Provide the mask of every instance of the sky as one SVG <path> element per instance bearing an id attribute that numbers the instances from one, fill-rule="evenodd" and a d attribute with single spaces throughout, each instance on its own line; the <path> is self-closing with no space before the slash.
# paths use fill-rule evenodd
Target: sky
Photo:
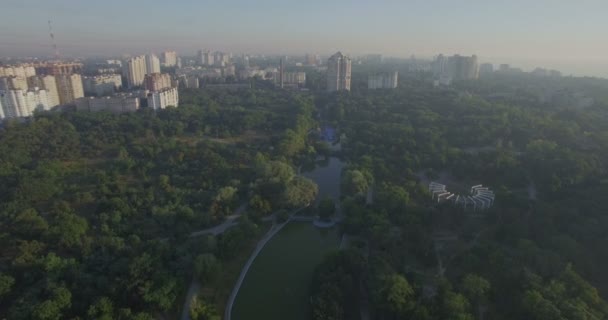
<path id="1" fill-rule="evenodd" d="M 201 48 L 239 53 L 292 54 L 316 53 L 327 55 L 339 50 L 352 55 L 375 53 L 398 57 L 431 57 L 438 54 L 477 54 L 482 62 L 507 63 L 527 69 L 539 66 L 558 69 L 567 74 L 608 77 L 608 0 L 380 0 L 370 1 L 348 0 L 145 0 L 0 0 L 0 56 L 49 55 L 53 53 L 47 22 L 51 19 L 57 45 L 62 56 L 100 56 L 156 52 L 172 49 L 184 55 L 191 55 Z"/>

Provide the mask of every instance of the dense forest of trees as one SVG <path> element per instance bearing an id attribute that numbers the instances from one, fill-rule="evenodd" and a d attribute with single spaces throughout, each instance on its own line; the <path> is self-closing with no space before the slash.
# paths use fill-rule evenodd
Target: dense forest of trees
<path id="1" fill-rule="evenodd" d="M 608 85 L 604 80 L 566 78 L 559 80 L 523 76 L 519 83 L 511 77 L 496 76 L 487 81 L 457 83 L 453 89 L 434 88 L 427 82 L 410 79 L 402 81 L 398 89 L 369 91 L 364 89 L 318 97 L 318 104 L 344 136 L 341 154 L 349 162 L 342 181 L 342 210 L 347 218 L 342 225 L 344 232 L 365 242 L 359 251 L 366 257 L 361 261 L 338 260 L 331 255 L 318 270 L 324 277 L 316 276 L 312 291 L 314 300 L 315 319 L 352 319 L 353 309 L 367 309 L 374 319 L 605 319 L 608 315 L 608 305 L 603 298 L 608 294 L 608 256 L 603 248 L 608 247 L 608 204 L 606 200 L 608 164 L 608 105 L 600 94 Z M 422 179 L 446 174 L 463 185 L 481 183 L 492 187 L 497 193 L 495 207 L 483 213 L 473 213 L 451 205 L 433 203 Z M 584 109 L 538 102 L 534 90 L 543 87 L 542 81 L 552 81 L 551 85 L 583 90 L 596 98 L 594 104 Z M 349 288 L 350 280 L 336 278 L 331 274 L 358 267 L 357 278 L 363 280 L 357 290 Z M 370 308 L 347 302 L 366 295 Z M 366 204 L 365 192 L 373 187 L 374 201 Z M 491 91 L 508 93 L 495 100 L 490 95 Z M 528 98 L 521 94 L 520 87 L 528 89 Z M 356 297 L 348 296 L 359 289 L 362 293 Z"/>
<path id="2" fill-rule="evenodd" d="M 310 180 L 294 176 L 294 163 L 310 151 L 306 133 L 316 124 L 312 117 L 314 105 L 310 96 L 271 90 L 249 90 L 235 93 L 188 91 L 182 93 L 182 106 L 153 113 L 147 110 L 121 115 L 102 113 L 50 113 L 37 115 L 26 123 L 7 122 L 0 132 L 0 285 L 0 318 L 21 319 L 147 319 L 176 314 L 193 273 L 204 284 L 220 272 L 222 263 L 240 255 L 245 245 L 261 231 L 257 224 L 245 218 L 238 227 L 216 237 L 189 238 L 189 233 L 220 223 L 240 205 L 250 203 L 251 218 L 280 209 L 297 207 L 310 202 L 316 195 L 316 186 Z M 213 301 L 197 301 L 195 312 L 214 312 Z"/>
<path id="3" fill-rule="evenodd" d="M 368 73 L 363 67 L 354 69 L 353 92 L 325 94 L 320 72 L 308 78 L 313 91 L 302 93 L 271 89 L 262 84 L 253 89 L 234 92 L 183 90 L 179 108 L 119 115 L 66 112 L 38 114 L 25 123 L 5 122 L 0 134 L 0 319 L 140 319 L 173 318 L 180 312 L 185 292 L 192 276 L 211 290 L 195 300 L 189 314 L 195 319 L 220 319 L 222 298 L 214 286 L 232 286 L 216 281 L 234 259 L 250 254 L 247 248 L 264 232 L 263 217 L 279 211 L 278 218 L 285 219 L 287 210 L 309 205 L 319 193 L 315 183 L 298 175 L 295 168 L 313 162 L 317 155 L 339 155 L 347 164 L 341 178 L 342 200 L 322 200 L 318 213 L 326 220 L 339 209 L 344 217 L 340 227 L 350 240 L 350 248 L 328 256 L 315 272 L 310 297 L 313 319 L 357 319 L 362 312 L 376 319 L 606 319 L 608 306 L 603 298 L 608 294 L 608 215 L 608 163 L 608 105 L 605 97 L 608 87 L 603 80 L 567 78 L 559 79 L 496 77 L 485 80 L 457 83 L 450 89 L 432 87 L 425 75 L 402 78 L 399 89 L 368 91 L 361 75 Z M 482 183 L 496 191 L 495 207 L 480 214 L 432 201 L 423 180 L 447 175 L 461 184 Z M 592 106 L 582 109 L 537 100 L 544 81 L 583 92 L 596 100 Z M 192 233 L 218 224 L 244 204 L 246 211 L 237 226 L 218 236 L 189 237 Z M 337 153 L 314 137 L 320 120 L 334 126 L 343 138 Z"/>

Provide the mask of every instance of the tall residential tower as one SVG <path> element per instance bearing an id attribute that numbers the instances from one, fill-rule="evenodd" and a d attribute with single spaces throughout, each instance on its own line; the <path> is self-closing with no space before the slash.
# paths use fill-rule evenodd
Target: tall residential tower
<path id="1" fill-rule="evenodd" d="M 327 76 L 327 91 L 330 92 L 345 90 L 350 91 L 351 83 L 351 59 L 347 56 L 343 55 L 341 52 L 337 52 L 337 53 L 331 56 L 328 61 Z"/>

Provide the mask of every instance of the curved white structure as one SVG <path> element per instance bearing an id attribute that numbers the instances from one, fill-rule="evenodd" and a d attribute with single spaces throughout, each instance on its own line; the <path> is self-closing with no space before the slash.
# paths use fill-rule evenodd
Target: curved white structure
<path id="1" fill-rule="evenodd" d="M 458 195 L 447 191 L 445 184 L 434 182 L 429 183 L 429 192 L 431 193 L 432 199 L 437 201 L 438 203 L 448 201 L 453 201 L 456 205 L 460 205 L 464 207 L 464 209 L 471 208 L 475 211 L 489 209 L 494 204 L 495 196 L 494 192 L 487 187 L 480 185 L 476 185 L 471 187 L 470 195 Z"/>

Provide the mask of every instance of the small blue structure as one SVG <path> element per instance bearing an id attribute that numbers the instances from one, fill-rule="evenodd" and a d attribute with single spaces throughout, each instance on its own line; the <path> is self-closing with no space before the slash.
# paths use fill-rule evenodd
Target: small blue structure
<path id="1" fill-rule="evenodd" d="M 320 132 L 321 139 L 328 142 L 332 142 L 336 141 L 336 133 L 334 128 L 327 126 L 326 126 L 321 129 L 321 134 Z"/>

